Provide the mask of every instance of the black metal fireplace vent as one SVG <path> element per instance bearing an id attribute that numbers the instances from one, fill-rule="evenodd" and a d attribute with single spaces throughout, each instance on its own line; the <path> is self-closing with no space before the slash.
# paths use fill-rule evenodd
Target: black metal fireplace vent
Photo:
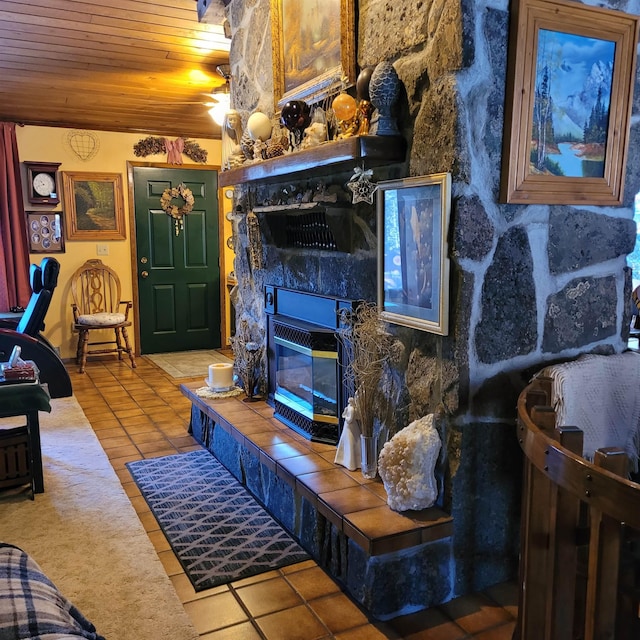
<path id="1" fill-rule="evenodd" d="M 292 326 L 284 322 L 274 319 L 273 327 L 274 331 L 274 337 L 276 337 L 312 350 L 336 350 L 336 337 L 335 332 L 323 330 L 316 327 L 305 328 Z"/>
<path id="2" fill-rule="evenodd" d="M 274 412 L 276 417 L 302 435 L 315 441 L 331 444 L 337 444 L 338 434 L 337 425 L 321 423 L 309 419 L 282 402 L 274 400 Z"/>

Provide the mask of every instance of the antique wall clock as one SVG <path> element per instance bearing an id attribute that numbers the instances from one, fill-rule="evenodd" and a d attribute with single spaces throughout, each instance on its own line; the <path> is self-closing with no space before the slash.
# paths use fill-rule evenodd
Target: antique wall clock
<path id="1" fill-rule="evenodd" d="M 57 178 L 58 168 L 61 163 L 39 162 L 25 161 L 24 163 L 27 168 L 27 193 L 28 201 L 32 204 L 58 204 L 60 201 L 57 184 Z"/>

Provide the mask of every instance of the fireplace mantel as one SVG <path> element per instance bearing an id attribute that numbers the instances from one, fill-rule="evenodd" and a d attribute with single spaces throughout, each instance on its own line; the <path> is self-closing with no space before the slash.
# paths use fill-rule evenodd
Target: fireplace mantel
<path id="1" fill-rule="evenodd" d="M 312 148 L 228 170 L 219 173 L 219 185 L 223 187 L 255 182 L 266 183 L 276 183 L 286 178 L 299 176 L 304 173 L 305 178 L 354 168 L 354 163 L 364 162 L 367 167 L 404 162 L 406 153 L 406 141 L 400 136 L 358 136 L 328 142 Z"/>

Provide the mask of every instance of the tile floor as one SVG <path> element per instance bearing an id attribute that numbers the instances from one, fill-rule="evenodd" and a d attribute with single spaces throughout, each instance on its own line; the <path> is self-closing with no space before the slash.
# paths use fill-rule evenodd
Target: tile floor
<path id="1" fill-rule="evenodd" d="M 188 380 L 173 378 L 145 357 L 137 359 L 138 366 L 134 371 L 125 363 L 114 359 L 90 360 L 84 375 L 78 374 L 75 365 L 68 364 L 75 394 L 113 465 L 187 611 L 203 640 L 378 640 L 385 639 L 436 640 L 511 640 L 517 612 L 517 588 L 511 583 L 499 585 L 484 592 L 456 599 L 438 607 L 382 623 L 368 620 L 366 615 L 312 560 L 199 593 L 195 592 L 125 466 L 128 461 L 192 450 L 200 446 L 187 433 L 191 404 L 179 391 L 178 386 Z"/>

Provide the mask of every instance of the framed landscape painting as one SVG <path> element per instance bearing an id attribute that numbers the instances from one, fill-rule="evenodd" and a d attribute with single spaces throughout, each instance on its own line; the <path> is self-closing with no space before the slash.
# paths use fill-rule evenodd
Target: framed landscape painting
<path id="1" fill-rule="evenodd" d="M 274 91 L 277 108 L 281 108 L 287 101 L 295 99 L 304 100 L 311 104 L 320 100 L 335 88 L 340 87 L 344 77 L 349 85 L 355 82 L 355 39 L 354 0 L 270 0 L 273 49 Z"/>
<path id="2" fill-rule="evenodd" d="M 622 200 L 636 56 L 638 18 L 624 13 L 554 0 L 517 0 L 513 4 L 510 48 L 501 190 L 501 202 L 513 203 L 618 205 Z"/>
<path id="3" fill-rule="evenodd" d="M 448 335 L 449 277 L 449 265 L 447 237 L 450 212 L 451 188 L 451 177 L 449 173 L 378 182 L 377 193 L 378 257 L 378 305 L 381 316 L 385 321 L 443 335 Z"/>
<path id="4" fill-rule="evenodd" d="M 122 176 L 118 173 L 63 172 L 64 195 L 67 235 L 68 240 L 117 240 L 126 238 L 125 230 Z"/>

